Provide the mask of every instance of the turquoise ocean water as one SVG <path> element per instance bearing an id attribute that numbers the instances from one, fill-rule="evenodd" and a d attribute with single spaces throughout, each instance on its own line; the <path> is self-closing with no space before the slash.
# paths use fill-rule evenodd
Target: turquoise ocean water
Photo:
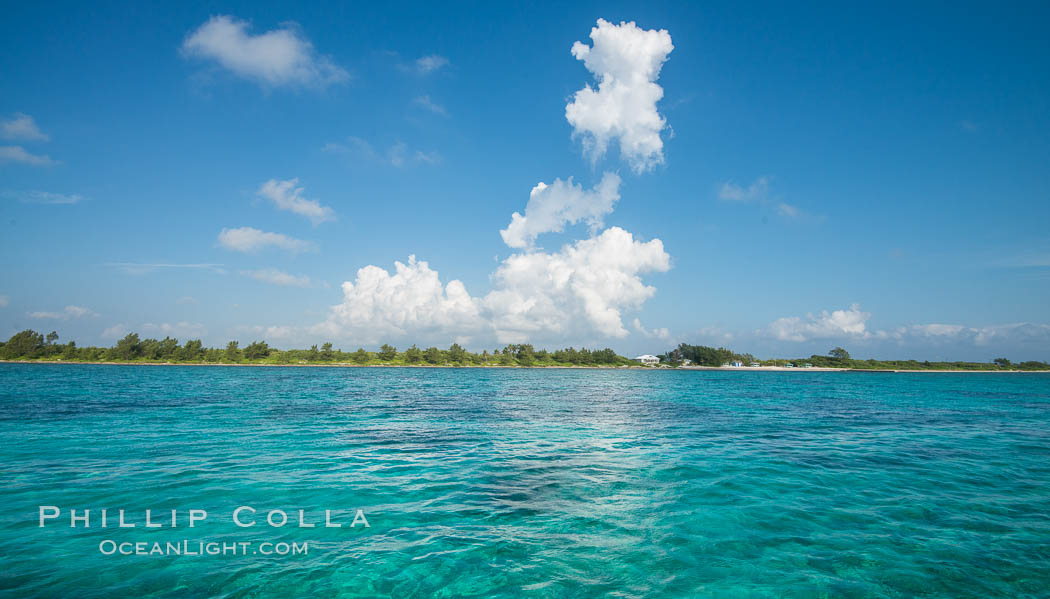
<path id="1" fill-rule="evenodd" d="M 1039 374 L 883 374 L 452 369 L 160 367 L 2 364 L 0 368 L 0 595 L 16 597 L 430 597 L 1050 597 L 1050 376 Z M 306 555 L 104 555 L 99 549 L 107 539 L 115 543 L 264 543 L 308 543 Z M 136 528 L 98 527 L 101 508 L 123 509 Z M 163 515 L 177 509 L 177 527 L 144 528 L 144 510 Z M 229 517 L 242 504 L 256 508 L 256 527 L 237 528 Z M 91 528 L 70 528 L 68 509 L 92 509 Z M 274 508 L 289 513 L 289 525 L 267 527 L 264 515 Z M 61 517 L 38 527 L 39 505 L 59 506 Z M 184 524 L 189 509 L 207 509 L 208 518 L 191 529 Z M 323 528 L 324 509 L 331 509 L 344 528 Z M 348 526 L 359 508 L 371 526 Z M 297 527 L 300 508 L 317 527 Z"/>

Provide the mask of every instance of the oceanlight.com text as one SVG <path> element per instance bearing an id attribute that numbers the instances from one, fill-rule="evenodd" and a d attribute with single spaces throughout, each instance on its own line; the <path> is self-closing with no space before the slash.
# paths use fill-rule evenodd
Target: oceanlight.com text
<path id="1" fill-rule="evenodd" d="M 267 556 L 295 556 L 308 554 L 308 542 L 262 542 L 258 543 L 243 541 L 232 542 L 206 541 L 193 541 L 186 539 L 180 541 L 158 542 L 132 542 L 107 539 L 100 542 L 98 548 L 103 555 L 118 556 L 248 556 L 252 555 Z"/>

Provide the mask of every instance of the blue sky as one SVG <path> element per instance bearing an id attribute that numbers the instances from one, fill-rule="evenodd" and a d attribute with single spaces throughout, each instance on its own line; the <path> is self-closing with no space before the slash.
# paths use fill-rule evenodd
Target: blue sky
<path id="1" fill-rule="evenodd" d="M 86 344 L 109 343 L 124 331 L 217 343 L 264 338 L 280 348 L 332 340 L 339 347 L 463 342 L 476 350 L 524 340 L 545 346 L 610 346 L 623 353 L 660 352 L 679 342 L 719 344 L 761 355 L 809 355 L 840 344 L 858 356 L 945 359 L 1050 359 L 1050 44 L 1041 28 L 1050 18 L 1046 4 L 889 4 L 872 7 L 732 3 L 461 5 L 277 4 L 225 2 L 163 6 L 11 5 L 0 25 L 0 208 L 3 218 L 0 336 L 31 326 Z M 601 17 L 608 35 L 591 36 Z M 529 222 L 510 229 L 515 211 Z"/>

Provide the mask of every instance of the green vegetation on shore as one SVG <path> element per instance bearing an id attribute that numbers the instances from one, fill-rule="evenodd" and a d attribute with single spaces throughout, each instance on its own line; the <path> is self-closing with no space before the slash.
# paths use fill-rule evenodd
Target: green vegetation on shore
<path id="1" fill-rule="evenodd" d="M 130 333 L 111 347 L 79 347 L 73 341 L 63 344 L 58 343 L 59 336 L 55 331 L 45 335 L 28 329 L 12 336 L 6 343 L 0 342 L 0 359 L 62 362 L 112 362 L 285 365 L 298 364 L 333 365 L 508 366 L 540 367 L 549 366 L 595 366 L 612 367 L 638 364 L 607 348 L 594 350 L 569 348 L 552 351 L 535 349 L 531 344 L 514 344 L 492 351 L 470 352 L 454 342 L 448 349 L 410 347 L 401 351 L 385 343 L 378 351 L 368 351 L 362 348 L 349 352 L 335 349 L 331 342 L 306 349 L 278 350 L 261 341 L 255 341 L 242 348 L 237 341 L 230 341 L 225 348 L 206 348 L 198 338 L 181 344 L 175 338 L 141 339 L 137 333 Z"/>
<path id="2" fill-rule="evenodd" d="M 786 366 L 803 367 L 807 364 L 819 368 L 836 368 L 866 370 L 951 370 L 1002 371 L 1021 370 L 1025 371 L 1050 370 L 1050 364 L 1038 361 L 1027 361 L 1015 363 L 1005 358 L 997 358 L 988 363 L 959 361 L 939 362 L 908 360 L 863 360 L 853 359 L 845 349 L 837 347 L 829 351 L 827 355 L 813 355 L 807 358 L 775 359 L 758 360 L 750 354 L 738 354 L 729 349 L 683 344 L 661 356 L 661 362 L 673 365 L 681 365 L 687 360 L 694 365 L 715 367 L 738 362 L 745 366 L 756 363 L 765 366 Z"/>
<path id="3" fill-rule="evenodd" d="M 306 349 L 279 350 L 262 341 L 255 341 L 242 348 L 237 341 L 230 341 L 225 348 L 205 348 L 200 338 L 182 343 L 172 337 L 141 339 L 137 333 L 130 333 L 110 347 L 77 346 L 75 342 L 58 343 L 59 335 L 54 331 L 46 335 L 27 329 L 0 343 L 0 359 L 48 362 L 82 362 L 286 365 L 483 366 L 530 367 L 608 367 L 639 366 L 638 362 L 617 354 L 611 349 L 581 349 L 537 350 L 530 344 L 513 344 L 492 351 L 470 352 L 454 342 L 448 349 L 410 347 L 401 351 L 386 343 L 375 352 L 361 348 L 350 352 L 334 348 L 331 342 Z M 1050 363 L 1036 361 L 1012 362 L 1004 357 L 989 362 L 937 362 L 910 360 L 854 360 L 845 349 L 836 347 L 827 354 L 794 359 L 758 359 L 747 353 L 742 354 L 723 348 L 683 344 L 659 357 L 662 367 L 698 366 L 719 367 L 735 363 L 743 365 L 811 367 L 865 370 L 926 370 L 1025 371 L 1050 370 Z"/>

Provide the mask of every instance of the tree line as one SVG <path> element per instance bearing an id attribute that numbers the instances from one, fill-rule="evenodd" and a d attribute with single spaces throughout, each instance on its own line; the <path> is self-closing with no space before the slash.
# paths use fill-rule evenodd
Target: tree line
<path id="1" fill-rule="evenodd" d="M 759 360 L 749 353 L 740 354 L 723 347 L 715 347 L 683 344 L 659 356 L 661 362 L 674 366 L 683 365 L 687 359 L 694 365 L 716 367 L 740 361 L 745 367 L 756 363 L 763 366 L 773 365 L 802 367 L 806 364 L 817 367 L 871 370 L 1050 370 L 1048 362 L 1034 361 L 1013 362 L 1009 359 L 1000 357 L 988 362 L 895 360 L 853 359 L 847 350 L 840 347 L 833 348 L 825 355 L 812 355 L 807 358 L 769 359 Z"/>
<path id="2" fill-rule="evenodd" d="M 96 362 L 132 362 L 292 364 L 358 364 L 490 366 L 622 366 L 636 363 L 610 349 L 578 349 L 571 347 L 552 351 L 535 349 L 532 344 L 512 344 L 490 351 L 470 352 L 455 342 L 445 350 L 434 347 L 419 348 L 415 345 L 401 351 L 389 344 L 382 345 L 377 352 L 361 348 L 351 352 L 337 349 L 329 342 L 303 349 L 280 350 L 269 346 L 265 341 L 254 341 L 243 347 L 236 341 L 230 341 L 225 348 L 205 347 L 200 339 L 189 340 L 181 344 L 178 339 L 167 337 L 163 339 L 142 338 L 136 333 L 129 333 L 110 347 L 79 346 L 73 341 L 59 344 L 59 335 L 53 331 L 47 335 L 28 329 L 15 334 L 7 342 L 0 342 L 0 358 L 8 360 L 34 360 Z"/>
<path id="3" fill-rule="evenodd" d="M 746 365 L 756 362 L 756 358 L 750 354 L 739 354 L 723 347 L 716 348 L 707 346 L 693 345 L 682 343 L 676 348 L 659 356 L 661 362 L 676 366 L 684 363 L 688 360 L 693 365 L 714 367 L 726 365 L 738 361 Z"/>
<path id="4" fill-rule="evenodd" d="M 269 346 L 265 341 L 254 341 L 243 347 L 236 341 L 231 341 L 223 348 L 205 347 L 199 338 L 181 343 L 168 335 L 164 339 L 142 338 L 136 333 L 129 333 L 110 347 L 79 346 L 73 341 L 59 344 L 59 335 L 54 331 L 44 334 L 27 328 L 0 344 L 0 359 L 91 362 L 157 362 L 223 364 L 239 363 L 262 364 L 310 364 L 504 366 L 618 366 L 637 365 L 635 361 L 619 355 L 611 349 L 578 349 L 571 347 L 552 351 L 535 349 L 532 344 L 512 344 L 491 351 L 471 352 L 454 342 L 446 349 L 412 346 L 400 351 L 392 345 L 384 344 L 376 352 L 361 348 L 351 352 L 337 349 L 329 342 L 303 349 L 280 350 Z M 687 364 L 716 367 L 738 362 L 744 365 L 788 365 L 873 370 L 1050 370 L 1050 364 L 1038 361 L 1015 362 L 1001 357 L 990 362 L 893 360 L 855 359 L 842 347 L 833 348 L 825 355 L 786 359 L 758 359 L 748 353 L 737 353 L 728 348 L 683 344 L 659 356 L 662 364 L 675 367 Z"/>

